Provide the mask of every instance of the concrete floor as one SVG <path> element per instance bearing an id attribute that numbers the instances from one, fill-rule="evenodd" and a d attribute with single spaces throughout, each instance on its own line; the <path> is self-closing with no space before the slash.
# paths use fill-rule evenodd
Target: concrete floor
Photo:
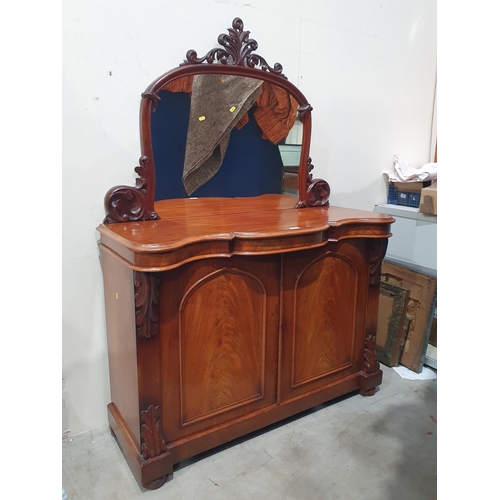
<path id="1" fill-rule="evenodd" d="M 180 465 L 173 478 L 159 489 L 151 491 L 141 489 L 132 476 L 116 443 L 105 426 L 74 437 L 72 442 L 63 442 L 63 486 L 70 500 L 76 499 L 211 500 L 281 499 L 300 500 L 431 500 L 437 498 L 437 423 L 436 380 L 405 380 L 393 370 L 383 366 L 384 379 L 380 389 L 373 397 L 363 397 L 355 393 L 318 407 L 286 421 Z"/>

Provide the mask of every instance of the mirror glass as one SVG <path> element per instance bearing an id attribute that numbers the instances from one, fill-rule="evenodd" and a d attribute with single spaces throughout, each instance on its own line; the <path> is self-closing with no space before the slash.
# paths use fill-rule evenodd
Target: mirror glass
<path id="1" fill-rule="evenodd" d="M 159 98 L 156 109 L 151 115 L 151 130 L 156 182 L 155 200 L 191 197 L 248 197 L 271 193 L 298 196 L 297 174 L 302 142 L 302 125 L 298 118 L 298 103 L 286 90 L 270 82 L 247 77 L 219 74 L 205 74 L 183 77 L 170 81 L 157 93 Z"/>

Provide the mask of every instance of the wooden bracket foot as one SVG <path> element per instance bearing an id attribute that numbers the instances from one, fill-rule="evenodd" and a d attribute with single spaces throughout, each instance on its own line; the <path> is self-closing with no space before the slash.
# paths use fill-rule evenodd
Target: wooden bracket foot
<path id="1" fill-rule="evenodd" d="M 132 436 L 119 411 L 113 403 L 108 404 L 108 416 L 111 432 L 116 438 L 126 460 L 137 482 L 145 489 L 157 489 L 163 485 L 173 473 L 173 463 L 172 456 L 168 449 L 153 458 L 145 459 L 141 454 Z"/>
<path id="2" fill-rule="evenodd" d="M 372 373 L 368 374 L 361 372 L 359 393 L 364 396 L 371 396 L 375 394 L 377 387 L 381 384 L 382 380 L 383 373 L 380 369 Z"/>

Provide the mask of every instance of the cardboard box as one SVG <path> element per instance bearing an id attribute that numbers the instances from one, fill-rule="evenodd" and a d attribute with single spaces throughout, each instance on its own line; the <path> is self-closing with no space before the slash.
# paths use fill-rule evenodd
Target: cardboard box
<path id="1" fill-rule="evenodd" d="M 392 185 L 399 191 L 420 193 L 422 189 L 426 186 L 429 186 L 431 183 L 428 181 L 424 182 L 391 182 L 390 184 Z"/>
<path id="2" fill-rule="evenodd" d="M 437 181 L 428 187 L 422 188 L 421 193 L 419 211 L 422 213 L 430 215 L 437 215 Z"/>
<path id="3" fill-rule="evenodd" d="M 417 182 L 397 182 L 389 181 L 388 200 L 389 204 L 403 205 L 413 207 L 418 209 L 420 203 L 421 189 L 431 185 L 431 181 Z"/>

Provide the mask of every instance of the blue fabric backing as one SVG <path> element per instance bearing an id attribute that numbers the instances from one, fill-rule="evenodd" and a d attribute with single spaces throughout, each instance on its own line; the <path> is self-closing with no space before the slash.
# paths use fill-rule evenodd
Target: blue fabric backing
<path id="1" fill-rule="evenodd" d="M 249 122 L 240 130 L 232 129 L 229 145 L 223 162 L 220 169 L 216 175 L 193 193 L 191 197 L 248 197 L 271 193 L 282 194 L 283 164 L 278 146 L 262 138 L 262 132 L 255 120 L 252 108 L 249 113 Z M 163 90 L 159 92 L 160 99 L 156 111 L 152 113 L 151 123 L 152 141 L 156 174 L 156 185 L 155 200 L 182 198 L 187 197 L 182 181 L 182 177 L 190 108 L 190 95 L 182 92 L 175 93 Z"/>

